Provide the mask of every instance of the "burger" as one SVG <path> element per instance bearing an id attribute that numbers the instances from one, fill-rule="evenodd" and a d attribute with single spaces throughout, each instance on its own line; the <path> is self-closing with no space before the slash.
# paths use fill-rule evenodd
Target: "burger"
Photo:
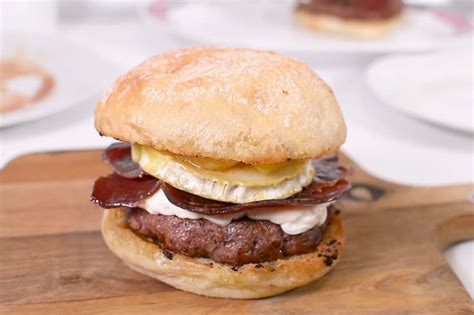
<path id="1" fill-rule="evenodd" d="M 182 290 L 213 297 L 248 299 L 272 296 L 312 282 L 332 269 L 340 258 L 345 239 L 339 211 L 334 203 L 350 186 L 346 169 L 338 165 L 336 153 L 345 139 L 346 129 L 341 111 L 331 89 L 305 64 L 276 52 L 226 48 L 191 48 L 171 51 L 151 58 L 122 76 L 97 105 L 95 113 L 95 126 L 99 133 L 120 140 L 106 149 L 102 156 L 114 172 L 96 180 L 91 197 L 92 201 L 105 209 L 101 226 L 103 238 L 110 250 L 132 269 Z"/>
<path id="2" fill-rule="evenodd" d="M 382 37 L 394 27 L 400 20 L 403 5 L 401 0 L 300 0 L 297 4 L 295 12 L 296 20 L 305 26 L 312 30 L 349 36 L 352 37 L 370 39 Z"/>

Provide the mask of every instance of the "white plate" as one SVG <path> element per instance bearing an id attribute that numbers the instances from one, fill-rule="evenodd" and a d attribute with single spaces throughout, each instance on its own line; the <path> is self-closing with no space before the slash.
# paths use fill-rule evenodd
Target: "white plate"
<path id="1" fill-rule="evenodd" d="M 44 35 L 20 33 L 1 33 L 0 59 L 17 56 L 39 65 L 55 78 L 55 86 L 52 92 L 42 100 L 22 109 L 0 114 L 0 127 L 5 127 L 45 117 L 86 101 L 95 101 L 110 83 L 116 70 L 111 64 L 86 48 L 78 46 L 55 35 Z"/>
<path id="2" fill-rule="evenodd" d="M 392 33 L 382 39 L 369 41 L 351 39 L 321 34 L 310 31 L 295 23 L 293 16 L 294 4 L 288 1 L 272 2 L 237 2 L 233 1 L 219 4 L 214 3 L 206 4 L 199 4 L 195 3 L 171 6 L 167 11 L 166 20 L 170 29 L 184 37 L 202 44 L 237 46 L 260 49 L 269 49 L 295 53 L 335 52 L 366 53 L 398 51 L 417 51 L 428 50 L 454 44 L 467 36 L 460 31 L 460 27 L 447 22 L 448 18 L 443 19 L 438 15 L 430 11 L 415 9 L 407 9 L 404 19 Z M 147 10 L 144 15 L 150 20 L 154 20 L 162 26 L 162 19 L 153 15 L 152 10 Z M 452 15 L 448 16 L 453 19 Z"/>
<path id="3" fill-rule="evenodd" d="M 408 56 L 396 56 L 383 58 L 370 65 L 367 75 L 368 84 L 377 97 L 386 104 L 417 118 L 453 129 L 474 133 L 473 112 L 473 93 L 472 60 L 470 48 L 466 50 Z"/>

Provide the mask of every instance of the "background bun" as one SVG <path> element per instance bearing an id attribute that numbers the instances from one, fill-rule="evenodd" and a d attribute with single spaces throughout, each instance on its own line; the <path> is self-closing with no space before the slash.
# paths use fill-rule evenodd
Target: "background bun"
<path id="1" fill-rule="evenodd" d="M 360 19 L 354 19 L 344 18 L 329 14 L 308 12 L 307 10 L 297 9 L 295 13 L 296 20 L 303 25 L 312 30 L 328 33 L 338 34 L 355 38 L 366 39 L 374 39 L 382 37 L 390 31 L 399 21 L 402 15 L 400 14 L 387 19 L 368 20 Z"/>
<path id="2" fill-rule="evenodd" d="M 101 134 L 132 143 L 139 143 L 178 154 L 211 157 L 215 159 L 234 160 L 249 163 L 273 163 L 293 159 L 314 158 L 336 150 L 345 140 L 346 128 L 339 106 L 331 89 L 305 64 L 294 59 L 274 52 L 224 48 L 193 48 L 174 50 L 149 59 L 121 77 L 97 105 L 95 127 Z"/>
<path id="3" fill-rule="evenodd" d="M 124 209 L 110 209 L 105 211 L 102 222 L 102 233 L 108 248 L 133 269 L 148 276 L 155 278 L 176 288 L 205 296 L 242 299 L 250 299 L 261 298 L 276 295 L 311 282 L 323 276 L 332 268 L 338 260 L 334 260 L 331 266 L 324 264 L 325 256 L 318 257 L 316 252 L 302 255 L 298 255 L 262 264 L 258 267 L 254 264 L 243 265 L 236 270 L 232 270 L 229 265 L 222 264 L 206 259 L 195 259 L 174 253 L 172 259 L 166 257 L 159 245 L 145 241 L 135 234 L 126 225 Z M 318 250 L 324 251 L 326 244 L 335 239 L 341 243 L 335 245 L 340 255 L 344 242 L 344 234 L 339 216 L 335 215 Z"/>

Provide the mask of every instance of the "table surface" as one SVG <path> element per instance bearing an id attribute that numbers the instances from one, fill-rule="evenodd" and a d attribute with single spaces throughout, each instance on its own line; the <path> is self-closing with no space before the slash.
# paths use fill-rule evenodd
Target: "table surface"
<path id="1" fill-rule="evenodd" d="M 0 175 L 0 196 L 4 196 L 0 216 L 0 241 L 3 254 L 0 259 L 0 313 L 15 314 L 62 314 L 72 309 L 77 313 L 111 314 L 150 313 L 193 314 L 233 314 L 237 309 L 239 314 L 378 314 L 431 314 L 471 314 L 474 310 L 474 304 L 447 264 L 441 250 L 454 242 L 474 237 L 474 206 L 465 199 L 466 192 L 472 189 L 472 185 L 423 188 L 394 185 L 369 176 L 341 154 L 340 163 L 357 171 L 350 178 L 354 188 L 337 203 L 343 223 L 346 241 L 336 236 L 345 245 L 341 255 L 335 255 L 327 244 L 333 242 L 334 230 L 330 230 L 316 250 L 320 255 L 306 255 L 315 271 L 325 267 L 325 256 L 331 256 L 334 271 L 317 281 L 282 295 L 256 301 L 226 300 L 203 297 L 178 290 L 133 271 L 112 254 L 104 243 L 99 230 L 102 211 L 88 200 L 92 182 L 100 175 L 110 172 L 110 167 L 100 159 L 101 150 L 35 154 L 22 157 L 9 164 Z M 231 283 L 247 276 L 249 271 L 262 274 L 262 282 L 275 265 L 263 263 L 257 270 L 253 264 L 233 269 L 219 264 L 212 265 L 226 275 L 224 282 Z M 168 276 L 179 275 L 182 269 L 172 267 L 184 257 L 177 254 L 159 262 L 168 266 Z M 160 253 L 151 253 L 140 248 L 135 254 L 146 260 L 162 257 Z M 122 246 L 121 240 L 111 236 L 106 244 L 110 247 Z M 111 209 L 109 215 L 120 215 L 121 210 Z M 208 264 L 203 259 L 201 267 L 207 270 Z M 157 249 L 154 244 L 147 244 L 152 251 Z M 80 165 L 73 168 L 69 166 L 79 161 Z M 25 189 L 29 198 L 25 203 Z M 24 259 L 25 255 L 35 259 Z"/>
<path id="2" fill-rule="evenodd" d="M 447 185 L 472 182 L 474 174 L 473 137 L 447 130 L 418 121 L 381 104 L 369 90 L 365 80 L 367 66 L 382 55 L 359 55 L 355 56 L 333 55 L 315 55 L 303 57 L 333 89 L 343 110 L 348 128 L 348 140 L 341 149 L 368 172 L 384 180 L 406 185 L 426 185 L 430 186 Z M 92 101 L 42 120 L 0 130 L 1 151 L 0 168 L 4 166 L 13 158 L 23 154 L 33 152 L 101 148 L 112 142 L 112 139 L 101 138 L 93 128 L 93 109 L 96 103 Z M 150 56 L 171 48 L 189 45 L 185 40 L 175 38 L 172 34 L 155 29 L 144 33 L 145 26 L 136 22 L 117 25 L 95 23 L 71 25 L 61 28 L 61 35 L 73 41 L 89 47 L 115 64 L 116 76 Z M 465 242 L 461 247 L 451 250 L 448 259 L 473 296 L 474 270 L 474 242 Z M 467 43 L 466 49 L 472 49 L 472 43 Z"/>

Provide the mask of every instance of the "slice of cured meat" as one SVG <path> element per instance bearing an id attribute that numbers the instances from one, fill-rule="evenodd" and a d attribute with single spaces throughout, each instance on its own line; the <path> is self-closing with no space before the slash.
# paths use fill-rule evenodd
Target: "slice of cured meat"
<path id="1" fill-rule="evenodd" d="M 332 154 L 318 159 L 314 159 L 312 162 L 315 172 L 314 181 L 321 183 L 333 183 L 347 176 L 349 172 L 346 168 L 339 165 L 338 154 Z"/>
<path id="2" fill-rule="evenodd" d="M 258 208 L 279 207 L 289 207 L 320 204 L 337 200 L 346 191 L 351 187 L 349 182 L 343 178 L 349 173 L 345 168 L 338 165 L 337 154 L 312 161 L 316 174 L 312 183 L 300 192 L 289 198 L 266 200 L 240 204 L 228 203 L 204 198 L 178 189 L 151 176 L 145 175 L 138 164 L 133 161 L 130 156 L 130 145 L 126 143 L 119 143 L 111 146 L 104 152 L 104 158 L 114 169 L 115 173 L 98 179 L 95 183 L 91 197 L 92 201 L 104 208 L 123 207 L 137 207 L 141 201 L 152 195 L 161 188 L 170 202 L 179 207 L 196 213 L 208 215 L 221 215 L 251 210 Z"/>
<path id="3" fill-rule="evenodd" d="M 139 205 L 141 201 L 153 195 L 160 187 L 162 182 L 151 176 L 146 176 L 139 178 L 126 178 L 114 173 L 107 176 L 98 178 L 94 185 L 90 200 L 104 208 L 129 207 L 135 207 Z"/>
<path id="4" fill-rule="evenodd" d="M 138 163 L 134 162 L 131 157 L 131 149 L 130 144 L 122 142 L 118 142 L 111 145 L 104 151 L 102 156 L 105 161 L 112 167 L 113 171 L 123 177 L 130 178 L 142 177 L 144 174 L 144 172 Z"/>
<path id="5" fill-rule="evenodd" d="M 204 198 L 179 190 L 150 176 L 133 179 L 124 178 L 114 173 L 105 177 L 101 177 L 95 182 L 92 194 L 90 199 L 103 208 L 128 207 L 137 207 L 142 201 L 155 193 L 161 187 L 170 202 L 179 207 L 196 213 L 208 215 L 221 215 L 257 209 L 257 208 L 280 207 L 286 207 L 310 205 L 315 205 L 337 200 L 346 191 L 350 188 L 350 184 L 346 180 L 342 179 L 333 184 L 319 183 L 315 181 L 300 192 L 290 198 L 284 199 L 279 199 L 265 200 L 248 203 L 236 204 L 217 201 Z"/>
<path id="6" fill-rule="evenodd" d="M 170 202 L 179 207 L 196 213 L 208 215 L 221 215 L 251 210 L 258 208 L 279 207 L 285 207 L 311 205 L 315 205 L 337 200 L 346 191 L 350 188 L 350 184 L 346 180 L 342 179 L 333 184 L 322 184 L 314 181 L 299 193 L 287 199 L 279 199 L 265 200 L 240 204 L 229 203 L 212 200 L 200 197 L 177 189 L 168 184 L 164 183 L 162 186 L 163 191 Z"/>

